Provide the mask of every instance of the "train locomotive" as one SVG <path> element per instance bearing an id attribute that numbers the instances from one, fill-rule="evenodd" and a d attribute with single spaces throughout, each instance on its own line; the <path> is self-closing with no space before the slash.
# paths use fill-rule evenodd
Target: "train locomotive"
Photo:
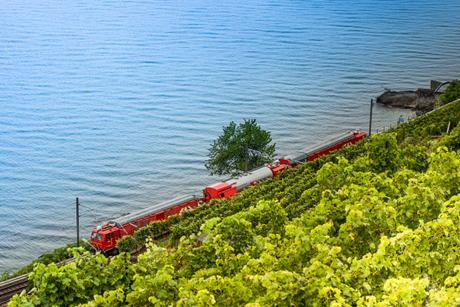
<path id="1" fill-rule="evenodd" d="M 290 155 L 280 159 L 274 162 L 248 172 L 239 177 L 216 183 L 205 187 L 201 196 L 188 195 L 177 197 L 169 201 L 165 201 L 107 222 L 93 230 L 92 230 L 89 242 L 96 251 L 100 251 L 106 253 L 110 253 L 116 250 L 116 244 L 119 239 L 127 235 L 131 235 L 137 230 L 152 222 L 166 219 L 170 216 L 180 213 L 183 209 L 188 208 L 192 209 L 202 203 L 206 203 L 213 199 L 229 198 L 251 185 L 268 178 L 276 177 L 278 173 L 297 164 L 304 162 L 313 160 L 334 150 L 338 149 L 348 144 L 353 144 L 362 139 L 367 134 L 358 130 L 352 130 L 323 141 L 320 145 L 310 147 L 296 154 Z"/>

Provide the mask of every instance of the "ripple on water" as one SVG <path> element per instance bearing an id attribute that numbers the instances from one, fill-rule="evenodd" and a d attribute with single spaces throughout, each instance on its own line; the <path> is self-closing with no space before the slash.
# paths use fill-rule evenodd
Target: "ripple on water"
<path id="1" fill-rule="evenodd" d="M 367 127 L 369 100 L 387 88 L 402 89 L 427 86 L 430 78 L 447 79 L 458 78 L 460 41 L 460 4 L 457 0 L 435 1 L 352 1 L 266 1 L 256 0 L 235 2 L 192 1 L 177 3 L 164 0 L 149 2 L 135 0 L 127 2 L 62 1 L 48 0 L 37 2 L 20 0 L 3 3 L 0 18 L 0 226 L 0 272 L 17 268 L 44 252 L 74 239 L 74 202 L 77 195 L 85 207 L 82 214 L 82 235 L 86 236 L 90 228 L 106 220 L 169 198 L 178 193 L 198 193 L 204 185 L 217 180 L 207 175 L 203 165 L 209 145 L 229 121 L 255 117 L 264 128 L 271 131 L 279 154 L 294 152 L 343 129 Z M 407 111 L 375 106 L 374 127 L 386 127 Z"/>

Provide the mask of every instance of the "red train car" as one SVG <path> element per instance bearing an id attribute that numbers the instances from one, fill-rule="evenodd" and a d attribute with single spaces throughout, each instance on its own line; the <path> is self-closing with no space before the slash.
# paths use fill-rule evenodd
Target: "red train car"
<path id="1" fill-rule="evenodd" d="M 277 176 L 278 173 L 293 165 L 307 161 L 312 161 L 318 157 L 340 148 L 346 145 L 355 143 L 363 138 L 366 133 L 358 130 L 354 130 L 333 137 L 322 142 L 322 144 L 308 148 L 296 155 L 291 155 L 267 165 L 248 172 L 239 177 L 216 183 L 205 187 L 201 199 L 194 196 L 185 196 L 176 198 L 121 217 L 107 223 L 92 231 L 90 241 L 91 245 L 98 251 L 109 252 L 116 248 L 116 243 L 121 237 L 132 234 L 138 229 L 152 222 L 165 219 L 171 215 L 177 214 L 185 208 L 194 208 L 201 202 L 207 202 L 213 199 L 225 198 L 226 199 L 231 197 L 245 188 L 265 179 Z"/>
<path id="2" fill-rule="evenodd" d="M 91 245 L 98 251 L 110 252 L 116 248 L 116 242 L 121 238 L 127 235 L 131 235 L 140 228 L 154 221 L 166 219 L 168 216 L 178 214 L 183 208 L 193 208 L 197 206 L 200 200 L 194 196 L 183 196 L 170 200 L 155 205 L 132 213 L 118 218 L 108 222 L 92 231 L 90 239 Z"/>

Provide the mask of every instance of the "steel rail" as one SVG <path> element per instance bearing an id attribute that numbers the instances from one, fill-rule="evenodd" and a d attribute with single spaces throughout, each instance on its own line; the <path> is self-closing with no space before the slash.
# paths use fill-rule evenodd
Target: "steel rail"
<path id="1" fill-rule="evenodd" d="M 14 294 L 19 293 L 28 288 L 28 274 L 24 274 L 8 280 L 1 282 L 0 283 L 0 306 L 6 305 L 6 304 Z"/>

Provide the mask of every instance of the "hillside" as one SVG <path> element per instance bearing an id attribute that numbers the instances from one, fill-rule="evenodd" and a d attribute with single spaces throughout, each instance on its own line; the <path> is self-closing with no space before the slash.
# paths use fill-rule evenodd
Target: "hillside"
<path id="1" fill-rule="evenodd" d="M 208 305 L 231 306 L 295 305 L 376 306 L 409 305 L 452 306 L 460 302 L 460 145 L 460 100 L 386 132 L 312 162 L 304 164 L 247 190 L 227 201 L 218 200 L 164 222 L 155 223 L 138 232 L 135 237 L 122 240 L 119 247 L 128 251 L 147 241 L 147 249 L 133 265 L 128 254 L 123 253 L 108 260 L 103 256 L 74 251 L 77 260 L 61 267 L 38 264 L 30 277 L 34 287 L 30 295 L 15 296 L 8 306 L 36 305 L 131 306 L 158 305 Z M 169 240 L 156 242 L 146 238 L 169 232 Z M 448 125 L 451 131 L 446 135 Z"/>

